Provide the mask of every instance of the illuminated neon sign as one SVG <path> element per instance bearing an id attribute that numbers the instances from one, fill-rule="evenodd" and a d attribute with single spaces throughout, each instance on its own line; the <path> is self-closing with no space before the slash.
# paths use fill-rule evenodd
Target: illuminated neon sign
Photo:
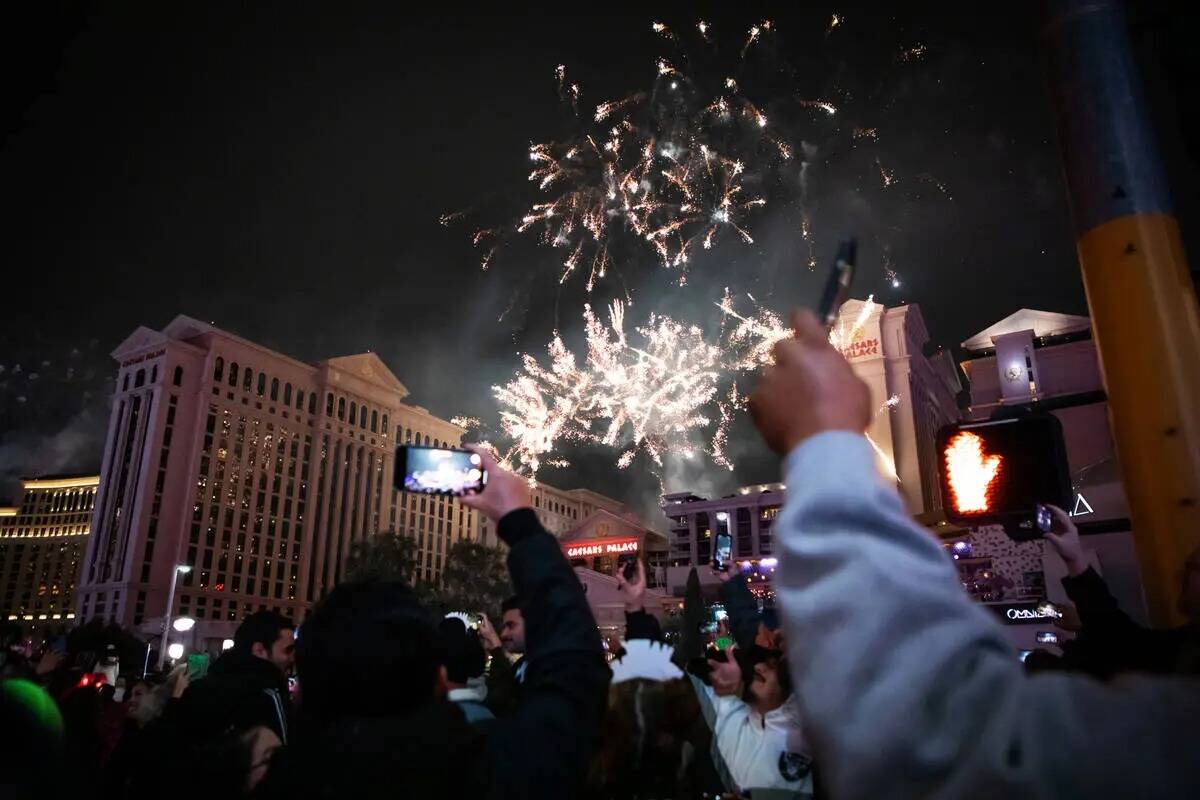
<path id="1" fill-rule="evenodd" d="M 635 552 L 639 550 L 639 540 L 635 538 L 585 542 L 576 544 L 569 544 L 564 547 L 564 552 L 568 558 L 575 558 L 593 556 L 620 554 L 630 552 Z"/>

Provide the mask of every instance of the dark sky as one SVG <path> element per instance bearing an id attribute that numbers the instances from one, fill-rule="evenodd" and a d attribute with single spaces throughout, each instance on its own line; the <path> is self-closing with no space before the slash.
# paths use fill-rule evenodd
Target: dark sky
<path id="1" fill-rule="evenodd" d="M 533 200 L 526 148 L 561 131 L 563 118 L 554 90 L 553 67 L 565 62 L 592 102 L 645 86 L 664 44 L 650 32 L 648 12 L 585 17 L 579 5 L 493 16 L 423 15 L 394 4 L 217 3 L 80 9 L 60 4 L 9 20 L 4 29 L 0 139 L 7 300 L 0 321 L 0 493 L 17 474 L 97 468 L 113 365 L 107 354 L 140 323 L 160 328 L 179 312 L 192 315 L 305 360 L 375 349 L 413 393 L 411 399 L 446 417 L 461 412 L 495 418 L 488 387 L 514 370 L 518 348 L 540 352 L 557 320 L 569 337 L 584 298 L 578 290 L 556 288 L 556 254 L 517 245 L 483 275 L 465 230 L 441 227 L 438 215 L 471 206 L 501 209 L 507 222 Z M 855 124 L 879 126 L 879 157 L 896 171 L 899 192 L 864 191 L 863 176 L 831 159 L 813 185 L 819 263 L 826 264 L 838 234 L 850 229 L 863 237 L 859 294 L 921 304 L 935 341 L 951 346 L 1022 306 L 1085 314 L 1033 17 L 960 3 L 950 6 L 914 5 L 900 17 L 879 17 L 868 4 L 815 4 L 772 17 L 779 29 L 778 57 L 795 67 L 800 89 L 814 97 L 850 91 Z M 1194 163 L 1173 86 L 1187 53 L 1172 4 L 1137 20 L 1136 34 L 1186 231 L 1194 204 Z M 699 269 L 699 286 L 756 286 L 776 309 L 812 302 L 815 275 L 762 287 L 762 270 L 792 272 L 798 246 L 790 227 L 767 216 L 754 247 L 722 247 Z M 655 486 L 645 471 L 614 474 L 609 452 L 578 453 L 576 468 L 542 476 L 559 486 L 582 484 L 643 503 Z M 629 282 L 641 311 L 705 307 L 708 299 L 665 294 L 631 268 Z M 747 434 L 739 480 L 771 480 L 774 464 Z M 741 10 L 705 16 L 734 39 L 764 14 Z M 700 15 L 663 5 L 652 17 L 685 29 Z M 890 289 L 881 266 L 884 247 L 903 280 L 902 290 Z M 927 49 L 919 63 L 899 63 L 897 53 L 919 43 Z M 841 29 L 826 37 L 825 26 L 834 11 L 846 18 Z"/>

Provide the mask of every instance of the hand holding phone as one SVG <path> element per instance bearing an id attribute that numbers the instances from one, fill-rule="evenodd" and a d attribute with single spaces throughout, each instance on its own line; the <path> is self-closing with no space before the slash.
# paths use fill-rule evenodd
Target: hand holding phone
<path id="1" fill-rule="evenodd" d="M 460 496 L 482 492 L 488 478 L 480 453 L 465 450 L 405 445 L 397 449 L 395 469 L 395 488 L 411 492 Z"/>

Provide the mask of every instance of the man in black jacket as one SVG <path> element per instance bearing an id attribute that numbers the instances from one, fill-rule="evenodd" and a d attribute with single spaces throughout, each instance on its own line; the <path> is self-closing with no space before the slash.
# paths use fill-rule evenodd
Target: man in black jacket
<path id="1" fill-rule="evenodd" d="M 1065 649 L 1067 665 L 1105 677 L 1125 671 L 1184 674 L 1200 674 L 1200 551 L 1193 552 L 1184 565 L 1179 601 L 1180 609 L 1190 621 L 1185 626 L 1167 630 L 1155 630 L 1142 627 L 1121 610 L 1101 577 L 1090 567 L 1082 550 L 1078 530 L 1066 512 L 1054 506 L 1047 506 L 1055 519 L 1054 529 L 1045 536 L 1066 564 L 1068 575 L 1062 579 L 1063 586 L 1078 611 L 1082 627 L 1080 638 Z"/>
<path id="2" fill-rule="evenodd" d="M 609 676 L 596 626 L 580 584 L 555 539 L 540 525 L 531 506 L 527 481 L 499 469 L 487 454 L 480 452 L 489 478 L 486 490 L 461 501 L 498 521 L 497 533 L 509 546 L 508 565 L 525 620 L 527 664 L 520 702 L 508 717 L 468 726 L 461 710 L 444 698 L 445 683 L 434 625 L 409 588 L 397 582 L 340 584 L 308 617 L 298 644 L 297 659 L 302 707 L 293 743 L 277 756 L 259 793 L 268 797 L 395 797 L 399 795 L 452 797 L 574 797 L 587 765 L 605 700 Z"/>
<path id="3" fill-rule="evenodd" d="M 188 717 L 211 719 L 215 727 L 245 730 L 260 726 L 270 728 L 283 744 L 288 741 L 289 720 L 291 712 L 287 680 L 294 663 L 294 633 L 292 621 L 276 612 L 264 610 L 247 616 L 235 633 L 233 648 L 225 652 L 212 666 L 207 676 L 191 685 L 181 698 L 179 712 Z"/>

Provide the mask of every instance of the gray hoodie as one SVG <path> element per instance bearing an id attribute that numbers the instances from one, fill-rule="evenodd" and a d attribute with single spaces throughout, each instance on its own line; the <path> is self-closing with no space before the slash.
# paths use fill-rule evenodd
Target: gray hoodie
<path id="1" fill-rule="evenodd" d="M 789 497 L 776 529 L 783 556 L 776 591 L 782 609 L 790 662 L 807 738 L 813 744 L 819 778 L 831 797 L 1048 797 L 1200 797 L 1200 681 L 1128 675 L 1108 684 L 1073 673 L 1027 676 L 995 619 L 967 598 L 952 564 L 933 537 L 910 519 L 896 491 L 880 478 L 872 448 L 862 435 L 829 431 L 806 440 L 785 459 L 785 476 Z"/>

